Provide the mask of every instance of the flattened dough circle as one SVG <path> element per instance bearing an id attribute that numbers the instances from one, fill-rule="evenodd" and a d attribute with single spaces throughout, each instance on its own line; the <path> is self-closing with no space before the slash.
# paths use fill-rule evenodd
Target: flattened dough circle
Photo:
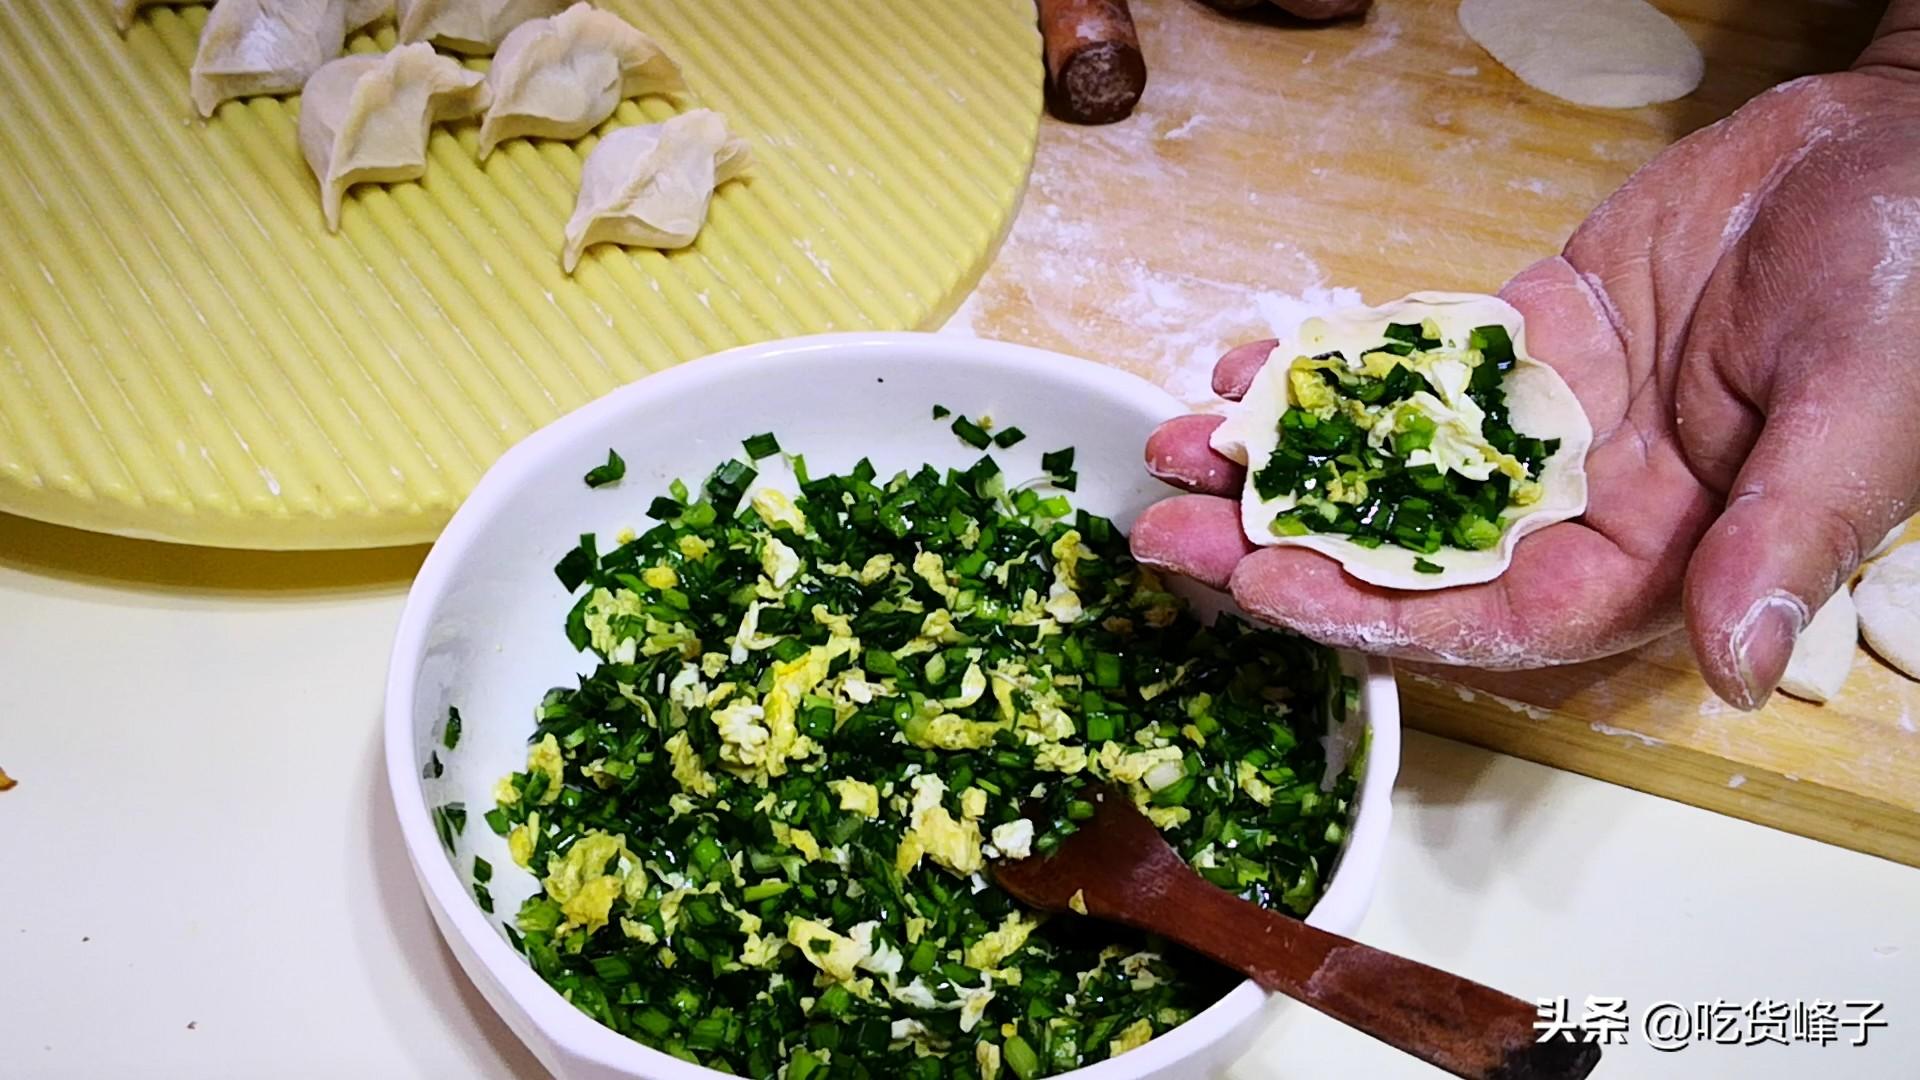
<path id="1" fill-rule="evenodd" d="M 1920 544 L 1907 544 L 1873 564 L 1862 579 L 1854 594 L 1862 635 L 1877 654 L 1911 678 L 1920 679 Z"/>
<path id="2" fill-rule="evenodd" d="M 1859 622 L 1851 591 L 1844 585 L 1816 613 L 1795 644 L 1778 688 L 1791 696 L 1822 704 L 1838 695 L 1852 667 L 1859 638 Z"/>
<path id="3" fill-rule="evenodd" d="M 1544 92 L 1581 105 L 1608 108 L 1633 108 L 1683 97 L 1698 87 L 1705 70 L 1700 50 L 1674 22 L 1644 0 L 1579 0 L 1573 3 L 1548 3 L 1541 0 L 1461 0 L 1457 16 L 1465 33 L 1523 81 Z"/>
<path id="4" fill-rule="evenodd" d="M 1337 559 L 1347 573 L 1372 585 L 1405 590 L 1430 590 L 1487 582 L 1504 573 L 1522 536 L 1585 512 L 1587 498 L 1585 460 L 1594 436 L 1583 407 L 1558 372 L 1528 355 L 1521 313 L 1496 296 L 1421 291 L 1377 308 L 1353 307 L 1310 320 L 1277 343 L 1272 356 L 1211 438 L 1211 445 L 1222 454 L 1249 467 L 1241 502 L 1243 531 L 1255 545 L 1304 547 Z M 1419 323 L 1431 318 L 1448 341 L 1462 340 L 1476 327 L 1498 323 L 1508 330 L 1517 360 L 1505 383 L 1511 420 L 1520 433 L 1561 441 L 1561 449 L 1546 461 L 1539 478 L 1545 492 L 1536 504 L 1507 511 L 1500 543 L 1483 551 L 1445 547 L 1425 558 L 1443 567 L 1439 574 L 1420 573 L 1414 569 L 1414 552 L 1393 545 L 1366 548 L 1337 533 L 1276 536 L 1271 526 L 1278 515 L 1294 505 L 1291 497 L 1261 500 L 1251 477 L 1266 465 L 1276 444 L 1278 424 L 1290 401 L 1287 373 L 1292 356 L 1337 351 L 1352 357 L 1379 343 L 1388 323 Z"/>

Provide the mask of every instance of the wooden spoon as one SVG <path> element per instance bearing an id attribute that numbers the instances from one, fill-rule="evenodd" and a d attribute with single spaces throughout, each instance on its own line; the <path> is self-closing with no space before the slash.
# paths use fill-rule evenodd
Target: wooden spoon
<path id="1" fill-rule="evenodd" d="M 1143 929 L 1180 943 L 1241 972 L 1269 990 L 1279 992 L 1454 1075 L 1475 1080 L 1581 1080 L 1593 1070 L 1601 1056 L 1599 1045 L 1563 1038 L 1538 1042 L 1536 1006 L 1466 979 L 1366 946 L 1248 902 L 1212 885 L 1189 867 L 1124 793 L 1100 785 L 1087 790 L 1096 812 L 1050 856 L 996 861 L 991 869 L 997 884 L 1022 902 L 1040 909 L 1078 912 Z"/>

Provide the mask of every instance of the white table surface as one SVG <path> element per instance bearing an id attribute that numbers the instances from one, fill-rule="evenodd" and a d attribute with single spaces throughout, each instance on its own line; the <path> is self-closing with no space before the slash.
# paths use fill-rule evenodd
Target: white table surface
<path id="1" fill-rule="evenodd" d="M 389 639 L 418 550 L 351 555 L 269 555 L 213 552 L 98 538 L 0 516 L 0 763 L 20 784 L 0 797 L 0 1077 L 521 1077 L 541 1072 L 469 986 L 432 928 L 399 844 L 381 777 L 378 710 Z M 1865 1048 L 1697 1045 L 1670 1056 L 1636 1045 L 1611 1051 L 1598 1077 L 1916 1077 L 1920 1067 L 1920 871 L 1460 745 L 1417 735 L 1408 737 L 1390 858 L 1362 938 L 1526 996 L 1625 996 L 1636 1014 L 1653 1000 L 1884 999 L 1886 1022 Z M 1438 1076 L 1303 1009 L 1279 1007 L 1260 1045 L 1234 1069 L 1237 1079 Z"/>

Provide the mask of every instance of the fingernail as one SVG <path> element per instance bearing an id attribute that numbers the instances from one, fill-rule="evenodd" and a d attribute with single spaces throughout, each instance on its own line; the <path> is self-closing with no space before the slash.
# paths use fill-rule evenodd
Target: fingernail
<path id="1" fill-rule="evenodd" d="M 1736 626 L 1731 643 L 1736 673 L 1746 693 L 1746 701 L 1732 703 L 1746 709 L 1758 709 L 1764 704 L 1783 675 L 1798 636 L 1804 628 L 1808 617 L 1806 605 L 1796 597 L 1782 590 L 1775 590 L 1755 603 Z"/>

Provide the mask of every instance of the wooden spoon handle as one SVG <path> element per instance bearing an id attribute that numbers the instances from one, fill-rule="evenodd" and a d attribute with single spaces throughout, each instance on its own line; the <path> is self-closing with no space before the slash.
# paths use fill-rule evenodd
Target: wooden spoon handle
<path id="1" fill-rule="evenodd" d="M 1589 1075 L 1600 1059 L 1599 1045 L 1559 1039 L 1541 1043 L 1534 1025 L 1539 1013 L 1532 1004 L 1464 978 L 1360 944 L 1242 900 L 1190 873 L 1174 877 L 1150 906 L 1161 909 L 1151 928 L 1244 973 L 1269 990 L 1282 993 L 1456 1076 L 1482 1080 L 1578 1080 Z"/>

